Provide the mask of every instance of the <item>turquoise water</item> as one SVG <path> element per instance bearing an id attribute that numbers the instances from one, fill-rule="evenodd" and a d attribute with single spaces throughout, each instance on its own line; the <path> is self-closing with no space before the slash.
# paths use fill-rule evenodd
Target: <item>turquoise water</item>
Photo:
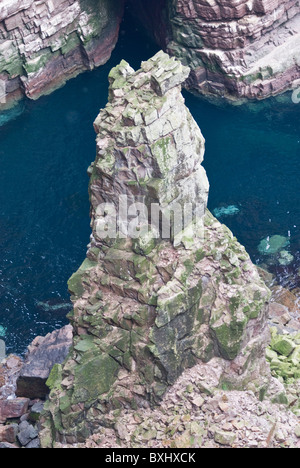
<path id="1" fill-rule="evenodd" d="M 300 198 L 299 194 L 300 160 L 300 105 L 293 104 L 290 93 L 263 103 L 240 107 L 214 107 L 184 92 L 187 104 L 205 136 L 206 142 L 205 165 L 210 183 L 209 207 L 212 211 L 219 208 L 234 207 L 231 214 L 220 215 L 219 219 L 227 225 L 246 248 L 255 263 L 262 264 L 275 274 L 279 283 L 291 289 L 300 285 L 300 278 L 297 273 L 300 266 Z M 261 240 L 276 235 L 286 237 L 288 244 L 287 249 L 295 259 L 287 266 L 280 265 L 269 256 L 261 254 L 257 249 Z"/>
<path id="2" fill-rule="evenodd" d="M 67 280 L 83 261 L 90 234 L 87 166 L 95 159 L 95 136 L 92 124 L 99 111 L 106 104 L 108 87 L 107 76 L 110 69 L 124 58 L 135 68 L 139 68 L 140 62 L 152 56 L 158 49 L 131 24 L 123 24 L 119 43 L 108 64 L 95 71 L 81 75 L 56 92 L 35 102 L 24 102 L 12 120 L 0 127 L 0 337 L 6 334 L 5 338 L 8 352 L 22 353 L 36 335 L 43 335 L 67 323 L 65 317 L 70 307 Z M 294 286 L 297 282 L 296 270 L 300 265 L 300 238 L 299 234 L 300 212 L 298 191 L 300 168 L 300 138 L 299 125 L 300 105 L 291 104 L 288 97 L 286 103 L 273 102 L 248 108 L 220 108 L 204 102 L 185 92 L 186 102 L 201 128 L 206 140 L 205 166 L 211 185 L 209 201 L 209 209 L 226 208 L 221 218 L 246 247 L 255 262 L 264 261 L 256 250 L 261 238 L 275 234 L 290 236 L 290 249 L 295 261 L 288 267 L 272 267 L 282 283 Z M 235 208 L 228 212 L 227 206 Z"/>

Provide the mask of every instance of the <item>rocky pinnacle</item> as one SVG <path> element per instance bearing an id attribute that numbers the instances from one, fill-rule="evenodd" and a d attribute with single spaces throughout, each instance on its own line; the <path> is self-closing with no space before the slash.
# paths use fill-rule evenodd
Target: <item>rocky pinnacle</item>
<path id="1" fill-rule="evenodd" d="M 205 142 L 201 132 L 185 104 L 180 90 L 191 70 L 161 51 L 135 71 L 124 60 L 109 73 L 109 101 L 95 121 L 97 156 L 90 168 L 91 239 L 86 259 L 68 283 L 75 309 L 69 316 L 74 332 L 73 344 L 64 365 L 55 365 L 47 382 L 51 390 L 43 419 L 42 444 L 49 447 L 55 441 L 79 442 L 84 440 L 102 425 L 114 425 L 121 408 L 151 408 L 156 406 L 185 370 L 214 359 L 219 362 L 218 386 L 237 389 L 250 389 L 257 394 L 268 386 L 269 373 L 264 353 L 268 342 L 267 309 L 269 293 L 245 250 L 227 228 L 219 223 L 207 210 L 208 180 L 202 164 Z M 161 217 L 153 221 L 158 210 Z M 187 220 L 180 224 L 180 215 Z"/>

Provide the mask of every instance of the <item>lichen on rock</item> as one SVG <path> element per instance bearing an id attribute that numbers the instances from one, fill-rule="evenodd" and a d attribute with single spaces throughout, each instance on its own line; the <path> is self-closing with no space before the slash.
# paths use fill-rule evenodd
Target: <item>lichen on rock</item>
<path id="1" fill-rule="evenodd" d="M 265 358 L 265 348 L 268 341 L 267 306 L 270 294 L 245 250 L 229 230 L 207 211 L 208 181 L 202 164 L 205 142 L 200 130 L 185 105 L 180 88 L 189 74 L 189 68 L 160 51 L 136 72 L 124 60 L 110 72 L 109 102 L 93 123 L 97 136 L 97 155 L 89 170 L 92 233 L 86 260 L 69 282 L 74 308 L 69 317 L 74 330 L 73 346 L 65 363 L 51 375 L 51 390 L 43 421 L 42 441 L 45 447 L 56 441 L 78 442 L 84 440 L 101 425 L 114 426 L 119 409 L 156 406 L 186 369 L 216 357 L 222 362 L 218 385 L 226 388 L 249 389 L 258 392 L 267 385 L 270 374 Z"/>

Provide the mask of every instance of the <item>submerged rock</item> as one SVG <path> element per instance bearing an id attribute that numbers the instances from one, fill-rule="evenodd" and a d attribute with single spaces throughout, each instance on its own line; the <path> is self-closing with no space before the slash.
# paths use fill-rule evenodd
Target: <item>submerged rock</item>
<path id="1" fill-rule="evenodd" d="M 274 236 L 269 236 L 261 241 L 258 246 L 258 250 L 261 254 L 266 255 L 273 255 L 278 253 L 282 250 L 289 245 L 289 238 L 279 235 L 272 235 Z"/>
<path id="2" fill-rule="evenodd" d="M 25 108 L 25 106 L 20 103 L 18 103 L 12 108 L 0 113 L 0 127 L 5 125 L 12 120 L 16 119 L 18 117 L 24 112 Z M 0 97 L 0 105 L 1 103 L 1 95 Z"/>
<path id="3" fill-rule="evenodd" d="M 48 301 L 37 301 L 36 303 L 36 307 L 48 312 L 67 311 L 71 309 L 72 308 L 72 304 L 67 302 L 53 302 L 53 304 L 50 300 Z"/>
<path id="4" fill-rule="evenodd" d="M 281 250 L 279 253 L 279 257 L 278 262 L 280 265 L 285 266 L 290 265 L 294 260 L 294 256 L 291 254 L 286 250 Z"/>
<path id="5" fill-rule="evenodd" d="M 262 239 L 257 248 L 259 253 L 264 257 L 263 259 L 265 264 L 270 267 L 276 265 L 287 266 L 294 262 L 294 257 L 287 249 L 290 244 L 290 238 L 279 235 L 274 235 Z"/>
<path id="6" fill-rule="evenodd" d="M 228 229 L 206 210 L 209 185 L 202 164 L 205 142 L 200 130 L 185 105 L 180 87 L 189 75 L 189 69 L 160 51 L 136 72 L 124 61 L 110 72 L 109 104 L 100 113 L 94 124 L 97 135 L 97 157 L 89 170 L 92 235 L 86 259 L 68 283 L 75 309 L 69 315 L 74 331 L 73 343 L 67 359 L 63 364 L 54 366 L 47 383 L 51 390 L 45 409 L 41 438 L 43 446 L 51 446 L 54 441 L 81 442 L 103 425 L 112 427 L 117 421 L 117 409 L 154 407 L 186 369 L 217 357 L 222 363 L 216 384 L 232 388 L 250 388 L 257 392 L 267 385 L 270 376 L 265 357 L 265 349 L 269 334 L 267 323 L 267 305 L 270 294 L 245 250 Z"/>
<path id="7" fill-rule="evenodd" d="M 213 211 L 214 216 L 216 216 L 216 218 L 220 218 L 226 216 L 232 216 L 237 214 L 240 210 L 237 206 L 233 205 L 230 205 L 228 206 L 216 208 Z"/>

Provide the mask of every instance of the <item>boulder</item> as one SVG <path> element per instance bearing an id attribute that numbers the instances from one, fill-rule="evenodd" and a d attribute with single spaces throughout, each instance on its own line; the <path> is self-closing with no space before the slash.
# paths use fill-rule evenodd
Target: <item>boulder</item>
<path id="1" fill-rule="evenodd" d="M 272 347 L 275 351 L 284 356 L 288 356 L 292 353 L 295 348 L 295 345 L 292 340 L 285 336 L 282 336 L 276 340 L 272 345 Z"/>
<path id="2" fill-rule="evenodd" d="M 17 439 L 22 446 L 26 446 L 31 442 L 38 437 L 38 430 L 26 421 L 22 421 L 18 428 L 18 430 Z"/>
<path id="3" fill-rule="evenodd" d="M 14 398 L 16 399 L 6 400 L 0 400 L 0 423 L 3 423 L 10 419 L 20 418 L 21 416 L 27 412 L 29 404 L 29 399 L 27 398 Z"/>
<path id="4" fill-rule="evenodd" d="M 292 384 L 300 378 L 300 332 L 296 332 L 288 333 L 284 330 L 284 334 L 279 333 L 277 327 L 272 327 L 271 332 L 272 338 L 269 346 L 266 351 L 266 357 L 270 364 L 272 374 L 277 377 L 282 381 L 287 383 Z"/>
<path id="5" fill-rule="evenodd" d="M 55 364 L 60 364 L 65 360 L 72 342 L 72 325 L 65 325 L 67 326 L 48 334 L 45 338 L 38 337 L 30 347 L 19 375 L 17 381 L 16 395 L 32 399 L 39 398 L 44 399 L 49 391 L 46 382 L 52 369 Z"/>
<path id="6" fill-rule="evenodd" d="M 18 425 L 16 424 L 8 424 L 10 425 L 0 426 L 0 442 L 15 443 L 16 441 L 16 436 L 18 428 Z"/>

